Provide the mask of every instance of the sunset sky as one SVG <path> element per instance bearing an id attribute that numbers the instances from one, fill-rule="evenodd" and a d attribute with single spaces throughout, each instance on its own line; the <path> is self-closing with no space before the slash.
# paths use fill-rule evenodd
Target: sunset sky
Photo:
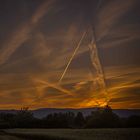
<path id="1" fill-rule="evenodd" d="M 0 109 L 18 109 L 24 106 L 30 107 L 30 109 L 43 108 L 84 108 L 89 107 L 102 106 L 107 103 L 106 99 L 108 99 L 108 104 L 113 108 L 140 108 L 140 0 L 0 0 Z M 95 34 L 99 58 L 104 74 L 107 92 L 107 94 L 102 93 L 98 88 L 95 79 L 97 79 L 96 71 L 92 65 L 90 54 L 89 45 L 93 36 L 92 32 L 93 28 Z M 80 46 L 65 75 L 60 84 L 59 80 L 65 68 L 80 40 L 84 32 L 86 32 L 86 34 L 82 41 Z"/>

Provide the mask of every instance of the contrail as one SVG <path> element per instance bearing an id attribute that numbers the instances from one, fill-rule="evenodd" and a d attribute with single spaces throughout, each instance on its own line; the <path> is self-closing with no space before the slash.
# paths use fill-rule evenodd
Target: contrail
<path id="1" fill-rule="evenodd" d="M 61 91 L 61 92 L 66 94 L 69 95 L 73 96 L 74 93 L 71 92 L 61 87 L 56 84 L 50 83 L 46 81 L 37 79 L 35 80 L 43 84 L 45 84 L 46 87 L 51 87 L 59 91 Z"/>
<path id="2" fill-rule="evenodd" d="M 99 12 L 97 15 L 98 15 L 98 21 L 96 27 L 96 34 L 98 35 L 95 35 L 95 31 L 94 26 L 93 24 L 93 30 L 92 28 L 93 33 L 93 37 L 90 45 L 89 45 L 91 54 L 90 52 L 90 54 L 93 67 L 96 69 L 97 78 L 98 77 L 96 81 L 99 85 L 100 88 L 104 94 L 106 99 L 106 103 L 108 104 L 110 99 L 109 100 L 108 92 L 104 75 L 104 72 L 102 66 L 100 62 L 100 60 L 99 56 L 96 42 L 100 40 L 107 34 L 114 23 L 116 21 L 129 10 L 131 6 L 135 4 L 136 3 L 131 0 L 129 0 L 128 3 L 124 3 L 118 0 L 119 1 L 112 2 L 112 1 L 100 11 Z M 100 6 L 102 2 L 103 1 L 99 1 L 99 3 L 96 9 L 96 14 Z M 111 8 L 115 6 L 115 8 Z M 108 26 L 106 25 L 110 25 L 110 27 Z M 95 18 L 94 20 L 96 20 Z M 99 32 L 98 30 L 99 28 Z M 105 22 L 102 22 L 103 21 Z M 105 25 L 107 26 L 104 26 Z"/>
<path id="3" fill-rule="evenodd" d="M 97 48 L 96 43 L 96 41 L 94 33 L 93 32 L 94 40 L 92 38 L 92 41 L 90 45 L 89 44 L 90 52 L 91 52 L 90 55 L 92 63 L 92 64 L 94 67 L 96 71 L 96 73 L 98 77 L 96 80 L 97 84 L 98 83 L 100 87 L 100 89 L 102 89 L 106 97 L 106 101 L 108 104 L 108 94 L 107 96 L 108 93 L 106 87 L 105 79 L 104 74 L 100 61 Z"/>
<path id="4" fill-rule="evenodd" d="M 82 41 L 84 38 L 86 34 L 86 31 L 85 31 L 82 36 L 78 44 L 71 57 L 69 61 L 68 60 L 68 64 L 67 64 L 65 69 L 64 72 L 63 72 L 61 77 L 60 78 L 58 83 L 60 84 L 67 71 L 68 68 L 72 61 L 80 46 L 82 42 Z"/>
<path id="5" fill-rule="evenodd" d="M 108 105 L 108 92 L 106 88 L 106 84 L 105 80 L 104 73 L 100 60 L 98 53 L 97 45 L 96 43 L 97 39 L 95 34 L 94 23 L 93 25 L 91 21 L 91 27 L 90 25 L 92 32 L 92 39 L 90 44 L 89 45 L 90 52 L 90 56 L 92 64 L 96 71 L 96 73 L 98 78 L 96 78 L 96 82 L 98 83 L 100 89 L 102 89 L 105 96 L 105 99 Z M 102 0 L 99 0 L 99 2 L 96 9 L 95 8 L 95 13 L 97 13 L 97 9 L 98 11 L 102 3 Z M 99 102 L 97 101 L 96 103 L 100 106 Z M 94 20 L 96 20 L 95 17 L 96 17 L 95 15 Z"/>

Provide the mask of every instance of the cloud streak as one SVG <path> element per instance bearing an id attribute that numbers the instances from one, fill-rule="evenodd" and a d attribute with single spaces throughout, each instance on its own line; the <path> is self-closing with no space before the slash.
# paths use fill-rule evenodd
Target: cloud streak
<path id="1" fill-rule="evenodd" d="M 2 48 L 0 52 L 0 65 L 4 64 L 15 51 L 18 47 L 20 47 L 23 43 L 29 39 L 31 34 L 30 34 L 36 26 L 43 16 L 45 16 L 49 11 L 52 7 L 55 1 L 53 0 L 49 0 L 42 4 L 41 5 L 32 16 L 30 20 L 25 22 L 26 23 L 23 23 L 18 27 L 16 31 L 12 33 L 11 37 L 4 43 Z"/>
<path id="2" fill-rule="evenodd" d="M 106 104 L 106 96 L 101 88 L 105 88 L 102 72 L 99 62 L 98 56 L 102 63 L 106 80 L 106 85 L 109 92 L 107 95 L 110 100 L 111 107 L 116 108 L 140 108 L 140 103 L 137 102 L 140 98 L 139 93 L 139 71 L 140 71 L 138 62 L 139 54 L 139 39 L 140 29 L 139 31 L 140 22 L 137 17 L 138 15 L 135 3 L 136 0 L 128 0 L 127 2 L 120 0 L 114 0 L 104 1 L 100 6 L 96 14 L 95 29 L 97 40 L 98 53 L 97 55 L 95 43 L 91 42 L 92 36 L 90 30 L 82 42 L 82 43 L 60 85 L 58 83 L 67 63 L 83 33 L 86 29 L 88 22 L 85 17 L 89 12 L 88 2 L 77 0 L 77 3 L 73 0 L 69 0 L 69 2 L 57 1 L 57 2 L 49 0 L 43 0 L 40 6 L 38 1 L 27 1 L 27 5 L 32 5 L 27 14 L 28 17 L 24 18 L 24 22 L 18 24 L 14 32 L 10 34 L 9 30 L 10 39 L 4 35 L 4 41 L 1 37 L 3 33 L 7 34 L 7 30 L 4 28 L 8 26 L 5 24 L 1 34 L 0 35 L 0 43 L 3 42 L 0 47 L 0 108 L 20 108 L 23 106 L 28 106 L 32 109 L 35 108 L 48 107 L 75 108 L 101 106 Z M 4 19 L 0 17 L 4 23 L 11 20 L 14 10 L 12 6 L 12 9 L 7 9 L 9 13 Z M 90 53 L 88 46 L 91 43 L 92 50 Z M 2 16 L 5 17 L 4 11 Z M 59 8 L 63 8 L 62 12 Z M 13 20 L 16 17 L 15 14 Z"/>
<path id="3" fill-rule="evenodd" d="M 112 26 L 118 22 L 121 17 L 122 19 L 123 15 L 125 15 L 130 9 L 131 11 L 133 7 L 136 3 L 136 0 L 132 1 L 133 0 L 129 0 L 126 2 L 124 2 L 120 0 L 116 0 L 118 1 L 109 1 L 101 10 L 100 8 L 96 16 L 95 27 L 97 38 L 97 40 L 101 40 L 103 37 L 107 35 L 112 28 Z"/>

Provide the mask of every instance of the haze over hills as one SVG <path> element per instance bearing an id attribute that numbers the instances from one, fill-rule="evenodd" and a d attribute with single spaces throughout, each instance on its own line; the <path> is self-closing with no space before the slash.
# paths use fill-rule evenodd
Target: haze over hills
<path id="1" fill-rule="evenodd" d="M 72 112 L 76 114 L 76 113 L 81 112 L 82 112 L 84 116 L 86 116 L 91 115 L 89 114 L 93 111 L 95 111 L 98 109 L 96 108 L 82 108 L 78 109 L 66 108 L 62 109 L 58 108 L 39 108 L 41 109 L 31 110 L 32 114 L 33 112 L 34 117 L 38 118 L 42 118 L 48 115 L 49 114 L 53 113 L 57 113 L 62 112 L 60 113 Z M 117 114 L 120 117 L 128 117 L 132 115 L 139 115 L 140 117 L 140 109 L 113 109 L 113 112 Z M 13 109 L 9 110 L 0 110 L 0 113 L 11 113 L 15 114 L 15 113 L 20 110 L 16 110 Z"/>

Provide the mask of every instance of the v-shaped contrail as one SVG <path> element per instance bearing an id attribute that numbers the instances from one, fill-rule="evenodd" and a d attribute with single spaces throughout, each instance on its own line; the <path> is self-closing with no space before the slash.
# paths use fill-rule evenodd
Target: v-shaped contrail
<path id="1" fill-rule="evenodd" d="M 107 104 L 108 104 L 109 99 L 108 98 L 108 93 L 105 80 L 104 73 L 100 60 L 99 56 L 96 42 L 96 38 L 95 34 L 94 29 L 92 29 L 93 33 L 93 35 L 90 45 L 89 43 L 90 52 L 90 56 L 92 64 L 96 71 L 97 78 L 94 79 L 95 82 L 98 83 L 100 89 L 101 89 L 105 96 Z"/>

